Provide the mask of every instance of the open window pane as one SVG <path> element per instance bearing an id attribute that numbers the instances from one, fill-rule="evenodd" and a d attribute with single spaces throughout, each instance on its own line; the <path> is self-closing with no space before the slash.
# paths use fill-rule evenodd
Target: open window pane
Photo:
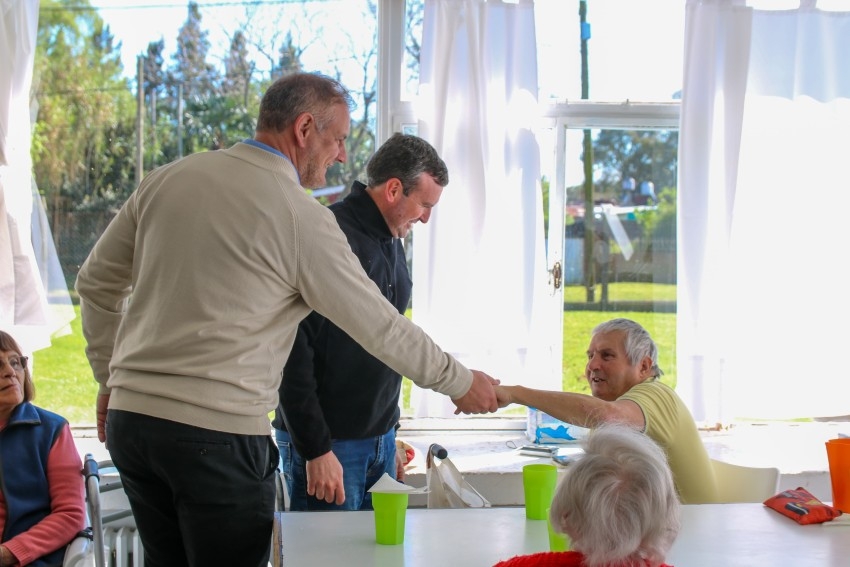
<path id="1" fill-rule="evenodd" d="M 566 189 L 564 263 L 564 390 L 590 393 L 584 377 L 585 353 L 591 330 L 597 324 L 615 317 L 626 317 L 638 321 L 648 329 L 659 346 L 659 364 L 665 373 L 662 380 L 675 386 L 676 320 L 676 181 L 678 133 L 674 130 L 596 129 L 567 129 L 566 133 Z M 590 189 L 584 184 L 585 158 L 583 148 L 586 134 L 591 139 L 593 184 Z M 591 218 L 589 202 L 593 203 Z"/>

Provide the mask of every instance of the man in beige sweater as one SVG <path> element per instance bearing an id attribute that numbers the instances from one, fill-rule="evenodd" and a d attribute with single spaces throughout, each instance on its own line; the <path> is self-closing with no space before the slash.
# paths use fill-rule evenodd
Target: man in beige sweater
<path id="1" fill-rule="evenodd" d="M 275 495 L 274 476 L 279 454 L 270 433 L 269 414 L 277 407 L 280 377 L 300 321 L 313 309 L 328 318 L 374 355 L 420 386 L 449 395 L 461 413 L 483 413 L 497 410 L 493 378 L 462 366 L 387 302 L 363 270 L 331 213 L 303 191 L 324 185 L 326 168 L 346 160 L 345 141 L 349 131 L 351 96 L 341 84 L 324 76 L 300 73 L 277 80 L 263 96 L 255 137 L 225 150 L 195 154 L 152 171 L 124 205 L 91 252 L 77 278 L 88 358 L 100 387 L 97 403 L 98 431 L 122 477 L 145 550 L 146 566 L 215 565 L 265 566 L 269 555 Z"/>

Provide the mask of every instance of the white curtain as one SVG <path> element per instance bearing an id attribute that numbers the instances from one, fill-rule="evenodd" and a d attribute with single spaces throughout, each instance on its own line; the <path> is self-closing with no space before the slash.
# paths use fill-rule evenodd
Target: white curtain
<path id="1" fill-rule="evenodd" d="M 44 212 L 33 181 L 30 151 L 32 121 L 30 91 L 36 45 L 39 0 L 0 0 L 0 85 L 0 329 L 11 333 L 27 353 L 50 345 L 50 337 L 67 329 L 74 316 L 73 308 L 56 255 Z"/>
<path id="2" fill-rule="evenodd" d="M 532 383 L 542 375 L 540 356 L 534 347 L 542 343 L 536 335 L 542 315 L 537 293 L 545 295 L 545 277 L 539 149 L 533 131 L 537 109 L 537 76 L 534 7 L 532 0 L 425 0 L 420 66 L 419 134 L 434 145 L 448 165 L 450 181 L 428 224 L 416 227 L 413 236 L 413 317 L 442 347 L 470 367 L 483 370 L 507 383 Z M 455 407 L 444 397 L 416 389 L 411 397 L 418 416 L 448 416 Z"/>
<path id="3" fill-rule="evenodd" d="M 726 423 L 736 418 L 778 419 L 850 415 L 843 361 L 850 308 L 846 283 L 848 234 L 847 203 L 850 190 L 847 168 L 850 144 L 850 12 L 824 12 L 811 0 L 794 9 L 776 11 L 751 8 L 742 0 L 688 0 L 686 13 L 684 78 L 679 156 L 678 389 L 699 422 Z"/>

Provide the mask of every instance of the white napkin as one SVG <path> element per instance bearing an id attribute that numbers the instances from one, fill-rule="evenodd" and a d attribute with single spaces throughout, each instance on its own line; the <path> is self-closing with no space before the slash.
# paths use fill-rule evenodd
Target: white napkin
<path id="1" fill-rule="evenodd" d="M 384 473 L 382 477 L 369 489 L 369 492 L 391 493 L 402 492 L 413 494 L 427 493 L 428 491 L 427 487 L 417 488 L 401 483 L 390 477 L 388 473 Z"/>

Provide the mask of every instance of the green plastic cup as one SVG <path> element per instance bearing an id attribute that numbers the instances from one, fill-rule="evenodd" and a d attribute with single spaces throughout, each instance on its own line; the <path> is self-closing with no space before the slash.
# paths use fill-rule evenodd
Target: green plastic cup
<path id="1" fill-rule="evenodd" d="M 566 534 L 560 533 L 555 531 L 552 525 L 550 517 L 550 510 L 546 509 L 549 544 L 550 551 L 568 551 L 570 548 L 570 539 Z"/>
<path id="2" fill-rule="evenodd" d="M 557 478 L 557 467 L 552 464 L 531 464 L 523 466 L 523 483 L 525 502 L 526 518 L 536 520 L 547 520 L 547 512 L 554 495 Z"/>
<path id="3" fill-rule="evenodd" d="M 372 492 L 372 502 L 374 513 L 377 544 L 388 545 L 395 545 L 402 544 L 404 540 L 406 510 L 408 505 L 408 493 L 392 493 Z"/>

